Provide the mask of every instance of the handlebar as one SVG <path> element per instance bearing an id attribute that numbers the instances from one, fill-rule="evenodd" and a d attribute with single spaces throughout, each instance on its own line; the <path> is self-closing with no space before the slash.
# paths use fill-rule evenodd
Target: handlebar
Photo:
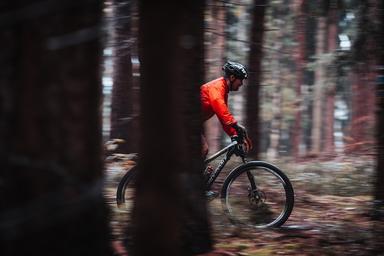
<path id="1" fill-rule="evenodd" d="M 243 143 L 240 143 L 238 141 L 234 149 L 234 153 L 235 155 L 240 157 L 244 159 L 246 156 L 246 152 L 243 147 Z"/>
<path id="2" fill-rule="evenodd" d="M 242 144 L 245 138 L 246 140 L 247 136 L 248 138 L 247 133 L 244 127 L 236 123 L 233 126 L 234 130 L 235 129 L 237 133 L 237 135 L 231 137 L 234 137 L 230 139 L 235 140 L 239 142 L 239 144 Z"/>
<path id="3" fill-rule="evenodd" d="M 240 157 L 245 161 L 245 158 L 247 153 L 243 146 L 244 143 L 247 139 L 248 138 L 246 130 L 242 127 L 238 127 L 237 125 L 233 127 L 237 130 L 237 135 L 231 137 L 231 143 L 222 149 L 212 155 L 206 159 L 204 160 L 205 164 L 209 163 L 210 162 L 226 152 L 233 154 Z"/>
<path id="4" fill-rule="evenodd" d="M 236 155 L 242 157 L 244 160 L 246 153 L 241 146 L 243 145 L 236 140 L 233 140 L 230 144 L 225 147 L 212 155 L 206 159 L 205 159 L 204 163 L 207 164 L 215 159 L 219 156 L 227 152 L 231 152 Z"/>

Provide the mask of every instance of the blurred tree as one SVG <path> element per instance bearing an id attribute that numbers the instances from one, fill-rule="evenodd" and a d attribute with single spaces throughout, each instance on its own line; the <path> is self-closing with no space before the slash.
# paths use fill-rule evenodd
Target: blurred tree
<path id="1" fill-rule="evenodd" d="M 323 15 L 319 15 L 317 22 L 316 50 L 316 61 L 315 78 L 315 82 L 313 90 L 313 103 L 312 130 L 311 137 L 312 135 L 311 152 L 314 155 L 319 155 L 322 148 L 322 139 L 323 119 L 324 97 L 325 69 L 323 54 L 325 53 L 326 31 L 326 19 Z"/>
<path id="2" fill-rule="evenodd" d="M 199 88 L 204 79 L 203 43 L 204 9 L 204 1 L 189 0 L 180 2 L 155 2 L 148 0 L 141 0 L 139 4 L 139 45 L 141 88 L 141 121 L 142 133 L 140 147 L 139 171 L 137 179 L 136 199 L 133 212 L 134 226 L 134 255 L 190 255 L 210 251 L 212 244 L 206 206 L 202 175 L 203 163 L 201 157 L 201 136 L 200 97 Z M 169 10 L 173 10 L 171 16 Z"/>
<path id="3" fill-rule="evenodd" d="M 313 123 L 312 124 L 313 106 L 313 85 L 315 82 L 315 69 L 311 67 L 311 62 L 316 53 L 317 17 L 313 13 L 313 5 L 317 3 L 316 1 L 308 1 L 308 13 L 306 19 L 306 60 L 304 76 L 304 83 L 305 85 L 302 89 L 302 125 L 303 123 L 302 131 L 304 146 L 305 146 L 304 150 L 305 156 L 309 156 L 311 152 L 312 142 L 311 136 Z"/>
<path id="4" fill-rule="evenodd" d="M 0 8 L 0 34 L 2 41 L 0 52 L 0 156 L 2 164 L 0 174 L 0 237 L 1 255 L 111 255 L 109 240 L 108 215 L 103 196 L 103 173 L 100 112 L 101 86 L 100 72 L 101 58 L 100 30 L 102 7 L 100 1 L 56 1 L 41 1 L 33 3 L 29 1 L 3 1 Z"/>
<path id="5" fill-rule="evenodd" d="M 312 12 L 317 13 L 317 24 L 318 28 L 316 40 L 316 45 L 315 78 L 313 92 L 313 107 L 312 109 L 313 117 L 311 137 L 311 152 L 314 156 L 318 156 L 322 153 L 328 156 L 333 156 L 335 148 L 334 132 L 335 114 L 335 102 L 338 72 L 337 71 L 337 44 L 339 17 L 339 12 L 342 7 L 341 0 L 325 0 L 318 3 L 312 2 L 311 5 Z"/>
<path id="6" fill-rule="evenodd" d="M 286 29 L 282 30 L 278 29 L 281 24 L 286 23 L 289 7 L 281 2 L 275 2 L 269 4 L 266 11 L 265 32 L 265 45 L 268 45 L 268 49 L 273 49 L 269 51 L 267 49 L 263 55 L 263 60 L 268 59 L 268 66 L 263 68 L 263 73 L 269 79 L 265 83 L 269 85 L 259 89 L 264 90 L 268 90 L 267 86 L 272 90 L 265 101 L 270 103 L 267 111 L 270 116 L 270 129 L 269 136 L 265 136 L 265 137 L 269 138 L 269 145 L 267 151 L 267 157 L 270 159 L 278 158 L 281 144 L 280 142 L 281 136 L 282 123 L 283 115 L 282 117 L 283 95 L 282 90 L 285 86 L 286 78 L 284 72 L 284 58 L 282 52 L 284 51 L 285 43 L 287 38 Z M 262 152 L 264 146 L 260 146 L 260 151 Z M 269 70 L 269 73 L 265 73 Z"/>
<path id="7" fill-rule="evenodd" d="M 208 81 L 212 80 L 222 75 L 222 71 L 221 68 L 224 61 L 225 39 L 226 12 L 225 3 L 219 0 L 208 0 L 206 6 L 206 13 L 205 18 L 206 22 L 205 37 L 205 64 L 207 72 L 205 74 L 206 77 L 205 80 Z"/>
<path id="8" fill-rule="evenodd" d="M 376 98 L 376 126 L 377 152 L 376 175 L 376 179 L 374 197 L 380 204 L 383 209 L 384 205 L 384 131 L 384 65 L 384 35 L 383 31 L 384 23 L 384 1 L 376 1 L 377 10 L 377 15 L 378 19 L 376 28 L 377 36 L 377 71 Z"/>
<path id="9" fill-rule="evenodd" d="M 334 135 L 334 126 L 335 120 L 334 116 L 335 110 L 336 80 L 337 74 L 337 70 L 335 60 L 337 59 L 335 58 L 337 47 L 338 28 L 339 14 L 339 0 L 333 0 L 328 2 L 327 11 L 327 51 L 328 55 L 332 56 L 328 62 L 327 75 L 327 79 L 325 93 L 326 100 L 325 121 L 326 124 L 333 124 L 331 125 L 326 125 L 324 132 L 324 150 L 326 154 L 330 156 L 334 156 L 334 149 L 335 151 L 334 142 L 335 144 Z"/>
<path id="10" fill-rule="evenodd" d="M 226 15 L 227 9 L 223 1 L 218 0 L 207 1 L 206 7 L 205 23 L 206 21 L 205 36 L 205 66 L 207 71 L 205 74 L 205 81 L 210 81 L 221 76 L 222 72 L 221 68 L 224 62 L 224 53 L 226 41 L 225 35 Z M 205 135 L 211 152 L 216 152 L 221 146 L 220 142 L 223 135 L 221 125 L 216 116 L 210 119 L 205 122 Z"/>
<path id="11" fill-rule="evenodd" d="M 375 21 L 376 55 L 377 66 L 376 73 L 377 71 L 376 91 L 375 89 L 376 97 L 376 150 L 377 155 L 376 159 L 374 199 L 375 199 L 374 210 L 374 217 L 381 221 L 376 223 L 372 226 L 376 241 L 375 252 L 372 254 L 379 255 L 384 251 L 384 227 L 383 223 L 384 217 L 384 132 L 383 134 L 384 128 L 384 35 L 383 31 L 384 23 L 384 1 L 379 1 L 374 2 L 376 22 Z"/>
<path id="12" fill-rule="evenodd" d="M 134 113 L 134 97 L 132 72 L 131 53 L 132 44 L 131 23 L 132 11 L 131 9 L 132 1 L 122 0 L 114 0 L 113 3 L 114 12 L 113 21 L 113 27 L 115 30 L 113 36 L 114 62 L 113 85 L 112 93 L 111 116 L 111 129 L 110 138 L 113 139 L 117 138 L 122 139 L 126 142 L 119 147 L 120 151 L 125 153 L 134 152 L 138 152 L 138 129 L 135 125 L 138 119 L 136 113 Z"/>
<path id="13" fill-rule="evenodd" d="M 358 10 L 358 22 L 357 35 L 353 47 L 353 58 L 354 64 L 352 68 L 352 80 L 351 103 L 352 113 L 349 130 L 348 151 L 351 152 L 367 154 L 370 150 L 372 154 L 374 134 L 375 89 L 375 76 L 376 72 L 375 68 L 376 54 L 376 40 L 374 36 L 376 33 L 374 30 L 374 10 L 370 1 L 359 1 Z"/>
<path id="14" fill-rule="evenodd" d="M 273 159 L 277 158 L 278 156 L 280 141 L 281 126 L 282 116 L 282 85 L 281 81 L 282 69 L 279 59 L 278 55 L 279 55 L 278 49 L 282 49 L 281 32 L 270 33 L 273 44 L 272 46 L 275 50 L 272 54 L 271 63 L 271 84 L 274 89 L 271 96 L 270 102 L 272 103 L 270 109 L 271 116 L 269 141 L 270 141 L 267 153 L 268 158 Z"/>
<path id="15" fill-rule="evenodd" d="M 298 159 L 300 155 L 300 151 L 299 151 L 302 139 L 302 88 L 304 84 L 304 76 L 306 61 L 306 46 L 307 42 L 306 35 L 306 28 L 308 8 L 308 1 L 300 0 L 295 0 L 294 3 L 295 7 L 296 19 L 296 23 L 295 25 L 296 29 L 297 51 L 295 60 L 296 62 L 296 90 L 295 115 L 294 128 L 292 134 L 292 153 L 294 158 Z"/>
<path id="16" fill-rule="evenodd" d="M 263 48 L 263 70 L 264 74 L 262 84 L 267 85 L 261 87 L 262 126 L 263 132 L 260 140 L 261 144 L 261 152 L 267 152 L 267 157 L 274 158 L 279 156 L 291 154 L 294 142 L 292 136 L 294 132 L 295 115 L 297 111 L 296 105 L 298 101 L 295 92 L 297 86 L 296 75 L 296 58 L 298 55 L 298 46 L 296 28 L 297 28 L 296 9 L 295 2 L 293 1 L 275 1 L 269 2 L 266 15 L 265 42 Z"/>
<path id="17" fill-rule="evenodd" d="M 246 124 L 249 135 L 253 141 L 253 149 L 249 152 L 249 156 L 253 158 L 258 158 L 260 147 L 260 139 L 261 135 L 260 130 L 260 107 L 259 96 L 262 73 L 261 65 L 264 28 L 264 23 L 266 4 L 266 0 L 254 0 L 252 10 L 252 23 L 251 28 L 249 61 L 248 63 L 249 73 L 248 84 L 246 88 Z"/>
<path id="18" fill-rule="evenodd" d="M 347 152 L 361 153 L 364 154 L 368 153 L 369 148 L 372 148 L 372 141 L 374 133 L 373 128 L 374 130 L 374 89 L 372 67 L 373 69 L 372 59 L 369 61 L 367 57 L 367 62 L 354 63 L 352 74 L 351 103 L 351 118 L 347 143 Z"/>
<path id="19" fill-rule="evenodd" d="M 318 32 L 316 40 L 316 61 L 315 78 L 313 100 L 313 108 L 312 143 L 312 148 L 311 153 L 317 156 L 321 153 L 325 153 L 329 156 L 333 156 L 334 150 L 334 122 L 336 86 L 336 80 L 337 72 L 335 60 L 337 47 L 338 25 L 339 18 L 338 15 L 339 8 L 341 7 L 341 1 L 337 0 L 325 0 L 320 2 L 315 11 L 318 15 L 317 21 L 318 27 Z"/>

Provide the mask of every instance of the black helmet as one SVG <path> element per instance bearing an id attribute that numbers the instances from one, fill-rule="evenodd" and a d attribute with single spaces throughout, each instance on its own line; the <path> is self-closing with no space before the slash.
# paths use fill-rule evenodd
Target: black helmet
<path id="1" fill-rule="evenodd" d="M 245 68 L 242 64 L 235 62 L 231 61 L 227 61 L 224 65 L 222 69 L 223 69 L 226 76 L 234 75 L 236 78 L 243 79 L 247 79 L 247 72 Z"/>

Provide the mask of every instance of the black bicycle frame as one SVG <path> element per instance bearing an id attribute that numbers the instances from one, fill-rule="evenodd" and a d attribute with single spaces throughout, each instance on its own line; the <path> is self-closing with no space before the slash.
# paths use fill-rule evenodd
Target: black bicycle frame
<path id="1" fill-rule="evenodd" d="M 239 143 L 237 141 L 233 141 L 232 143 L 227 146 L 211 156 L 204 161 L 205 167 L 206 165 L 225 153 L 227 153 L 224 157 L 220 162 L 214 171 L 210 174 L 208 179 L 206 182 L 206 190 L 210 190 L 211 187 L 222 170 L 226 164 L 230 159 L 235 152 L 237 144 Z M 256 183 L 253 175 L 248 171 L 247 170 L 247 175 L 251 185 L 252 190 L 258 189 L 257 188 Z M 245 157 L 241 156 L 244 163 L 246 162 Z"/>
<path id="2" fill-rule="evenodd" d="M 206 165 L 225 153 L 227 153 L 224 157 L 220 162 L 214 171 L 210 174 L 208 179 L 206 183 L 206 189 L 209 190 L 216 179 L 226 164 L 234 153 L 235 148 L 238 143 L 237 141 L 233 141 L 232 143 L 227 146 L 211 156 L 204 161 L 205 166 Z"/>

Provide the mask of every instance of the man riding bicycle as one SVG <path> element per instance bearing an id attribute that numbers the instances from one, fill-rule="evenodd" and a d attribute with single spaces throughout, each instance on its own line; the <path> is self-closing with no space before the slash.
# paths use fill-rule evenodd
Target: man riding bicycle
<path id="1" fill-rule="evenodd" d="M 244 66 L 239 63 L 231 61 L 227 61 L 223 67 L 224 76 L 211 81 L 201 86 L 200 91 L 201 95 L 201 99 L 203 120 L 206 121 L 216 114 L 224 130 L 231 138 L 233 141 L 237 136 L 239 134 L 247 135 L 244 127 L 238 123 L 228 109 L 228 95 L 230 91 L 238 91 L 243 84 L 243 80 L 247 78 L 247 72 Z M 206 139 L 202 135 L 202 153 L 204 157 L 208 154 L 208 145 Z M 244 149 L 247 151 L 252 148 L 251 140 L 246 136 L 244 142 Z"/>
<path id="2" fill-rule="evenodd" d="M 202 172 L 203 184 L 205 188 L 205 194 L 207 201 L 214 200 L 219 194 L 226 214 L 234 225 L 252 227 L 278 227 L 285 223 L 291 214 L 294 203 L 294 191 L 288 177 L 276 166 L 263 161 L 246 161 L 245 154 L 252 146 L 243 126 L 239 125 L 228 109 L 227 101 L 229 92 L 238 90 L 243 84 L 243 80 L 247 78 L 247 72 L 243 65 L 229 61 L 223 66 L 224 76 L 209 82 L 201 86 L 201 102 L 204 121 L 216 114 L 224 130 L 234 141 L 225 147 L 204 160 L 205 168 Z M 127 172 L 119 183 L 116 195 L 117 204 L 128 208 L 133 205 L 137 168 L 133 168 Z M 215 181 L 233 155 L 241 157 L 243 164 L 236 163 L 236 167 L 226 174 L 221 185 L 221 189 L 213 185 Z M 205 158 L 208 152 L 208 145 L 202 135 Z M 215 162 L 215 170 L 209 164 L 221 157 L 219 163 Z"/>

